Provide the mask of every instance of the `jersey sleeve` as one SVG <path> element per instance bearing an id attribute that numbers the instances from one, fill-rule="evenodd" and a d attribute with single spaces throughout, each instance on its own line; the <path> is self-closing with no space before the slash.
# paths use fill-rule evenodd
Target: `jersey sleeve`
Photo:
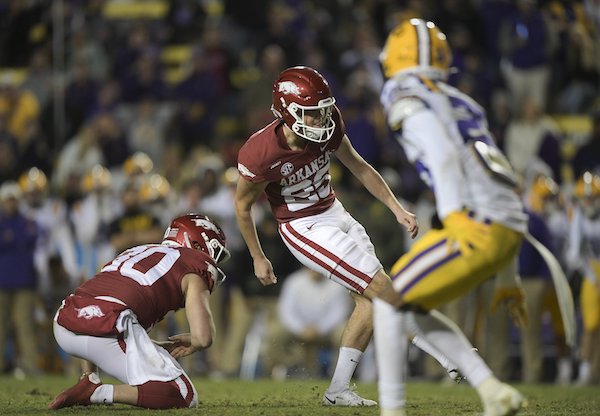
<path id="1" fill-rule="evenodd" d="M 213 292 L 214 284 L 218 277 L 217 267 L 209 256 L 205 255 L 199 255 L 191 249 L 179 249 L 181 254 L 179 261 L 178 261 L 180 269 L 178 272 L 180 274 L 179 279 L 182 279 L 185 274 L 192 273 L 199 275 L 204 280 L 208 287 L 210 292 Z"/>
<path id="2" fill-rule="evenodd" d="M 259 143 L 255 143 L 256 139 L 251 138 L 243 145 L 238 154 L 238 170 L 241 176 L 250 181 L 256 183 L 264 182 L 266 179 L 266 173 L 263 167 L 263 162 L 257 149 L 259 147 Z"/>

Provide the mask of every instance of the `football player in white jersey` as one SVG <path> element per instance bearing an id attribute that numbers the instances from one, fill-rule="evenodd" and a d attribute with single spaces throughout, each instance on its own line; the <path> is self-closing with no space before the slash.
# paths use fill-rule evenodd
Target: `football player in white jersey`
<path id="1" fill-rule="evenodd" d="M 527 228 L 527 218 L 520 199 L 514 190 L 516 178 L 507 160 L 496 146 L 488 130 L 484 110 L 469 97 L 445 83 L 451 59 L 451 52 L 445 36 L 433 23 L 420 19 L 411 19 L 400 24 L 389 34 L 380 59 L 386 80 L 380 96 L 388 124 L 409 159 L 435 194 L 437 215 L 442 221 L 443 229 L 427 231 L 393 266 L 390 273 L 397 298 L 392 304 L 375 299 L 374 304 L 374 328 L 379 377 L 379 396 L 382 415 L 405 415 L 404 382 L 406 343 L 403 333 L 412 333 L 426 340 L 454 363 L 478 393 L 483 403 L 485 416 L 514 415 L 526 401 L 518 391 L 497 379 L 454 324 L 434 309 L 468 292 L 483 281 L 499 272 L 498 283 L 503 284 L 496 292 L 495 301 L 506 300 L 513 317 L 521 321 L 526 320 L 522 294 L 516 271 L 516 258 L 523 235 Z"/>
<path id="2" fill-rule="evenodd" d="M 592 361 L 597 348 L 598 332 L 600 328 L 600 176 L 586 171 L 577 181 L 574 192 L 576 202 L 567 244 L 567 262 L 572 270 L 577 270 L 584 276 L 580 294 L 580 304 L 583 326 L 580 344 L 580 363 L 576 385 L 590 385 L 593 380 Z"/>
<path id="3" fill-rule="evenodd" d="M 38 224 L 40 231 L 40 237 L 37 242 L 34 258 L 36 268 L 39 274 L 39 280 L 38 287 L 41 294 L 45 297 L 51 296 L 53 287 L 50 263 L 51 257 L 59 257 L 63 268 L 69 278 L 70 287 L 76 287 L 83 276 L 77 264 L 75 238 L 68 223 L 68 211 L 65 202 L 61 199 L 50 195 L 49 183 L 44 172 L 36 167 L 34 167 L 21 174 L 18 181 L 24 196 L 22 207 L 24 213 Z"/>

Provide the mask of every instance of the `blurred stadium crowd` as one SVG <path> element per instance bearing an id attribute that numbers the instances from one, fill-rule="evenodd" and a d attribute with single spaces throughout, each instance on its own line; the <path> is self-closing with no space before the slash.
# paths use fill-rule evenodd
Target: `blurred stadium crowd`
<path id="1" fill-rule="evenodd" d="M 264 289 L 256 279 L 233 214 L 237 151 L 248 136 L 274 118 L 270 110 L 272 83 L 283 68 L 302 64 L 317 68 L 329 81 L 345 119 L 348 136 L 359 153 L 376 168 L 419 217 L 423 228 L 430 227 L 432 197 L 388 132 L 378 98 L 382 80 L 377 57 L 388 30 L 399 20 L 415 16 L 433 20 L 448 36 L 456 69 L 449 81 L 481 103 L 489 113 L 490 129 L 523 180 L 522 195 L 534 216 L 540 219 L 541 239 L 550 246 L 569 273 L 576 299 L 587 269 L 567 255 L 572 213 L 592 198 L 600 206 L 600 185 L 576 186 L 587 170 L 600 175 L 600 2 L 593 0 L 439 0 L 243 0 L 9 0 L 0 2 L 0 343 L 0 369 L 20 375 L 76 370 L 56 348 L 49 324 L 61 298 L 122 250 L 140 243 L 159 242 L 171 217 L 195 210 L 216 218 L 225 230 L 234 259 L 224 266 L 229 280 L 211 296 L 219 337 L 205 355 L 187 363 L 192 374 L 253 377 L 262 376 L 326 375 L 327 368 L 313 360 L 327 361 L 322 348 L 312 349 L 310 359 L 286 350 L 290 336 L 306 345 L 326 345 L 325 336 L 311 337 L 279 316 L 294 307 L 284 304 L 285 277 L 301 269 L 279 239 L 277 227 L 266 206 L 256 211 L 262 243 L 282 283 Z M 490 295 L 485 289 L 451 306 L 449 312 L 462 326 L 501 378 L 529 381 L 591 382 L 599 376 L 600 361 L 581 360 L 580 348 L 570 351 L 561 341 L 560 328 L 551 317 L 550 281 L 542 264 L 524 252 L 521 273 L 532 300 L 530 335 L 511 327 L 505 310 L 491 314 L 486 308 Z M 337 191 L 346 208 L 367 228 L 383 264 L 390 267 L 409 242 L 384 206 L 366 197 L 346 170 L 333 166 Z M 419 355 L 412 362 L 414 376 L 438 376 Z M 158 331 L 171 333 L 183 325 L 183 317 L 172 316 Z M 587 369 L 577 365 L 579 361 L 589 361 Z"/>

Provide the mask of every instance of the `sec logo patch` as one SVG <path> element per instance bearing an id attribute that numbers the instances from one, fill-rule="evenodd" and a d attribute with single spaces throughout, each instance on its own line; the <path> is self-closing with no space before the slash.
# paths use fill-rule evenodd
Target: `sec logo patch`
<path id="1" fill-rule="evenodd" d="M 292 163 L 290 162 L 285 162 L 280 169 L 281 174 L 284 176 L 286 176 L 292 173 L 294 169 L 294 167 Z"/>

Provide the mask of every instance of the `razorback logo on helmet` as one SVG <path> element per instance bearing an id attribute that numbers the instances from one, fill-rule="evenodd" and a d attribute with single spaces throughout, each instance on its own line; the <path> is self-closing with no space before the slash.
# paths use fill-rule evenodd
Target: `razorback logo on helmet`
<path id="1" fill-rule="evenodd" d="M 300 90 L 299 88 L 294 82 L 290 81 L 283 81 L 278 83 L 278 92 L 282 92 L 284 94 L 289 94 L 298 95 L 300 94 Z"/>
<path id="2" fill-rule="evenodd" d="M 83 318 L 87 320 L 89 320 L 96 317 L 102 317 L 106 315 L 102 312 L 102 311 L 98 305 L 90 305 L 79 309 L 75 308 L 76 309 L 78 313 L 77 318 Z"/>
<path id="3" fill-rule="evenodd" d="M 194 222 L 196 226 L 211 230 L 215 232 L 215 233 L 219 233 L 219 230 L 216 225 L 215 225 L 211 222 L 201 218 L 193 218 L 190 220 Z"/>

